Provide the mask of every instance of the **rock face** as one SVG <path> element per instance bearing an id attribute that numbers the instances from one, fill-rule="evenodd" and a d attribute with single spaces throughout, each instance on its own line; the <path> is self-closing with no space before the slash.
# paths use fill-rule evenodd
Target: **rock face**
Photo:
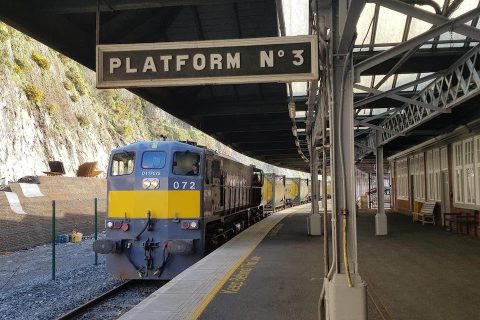
<path id="1" fill-rule="evenodd" d="M 125 90 L 96 90 L 94 83 L 94 73 L 66 57 L 6 25 L 0 22 L 0 177 L 12 182 L 25 175 L 39 175 L 48 170 L 48 160 L 62 160 L 68 175 L 74 175 L 80 163 L 91 161 L 98 161 L 98 169 L 106 171 L 109 153 L 113 148 L 136 141 L 157 139 L 163 133 L 171 139 L 192 140 L 244 161 L 250 162 L 267 171 L 285 172 L 242 156 L 210 137 Z"/>

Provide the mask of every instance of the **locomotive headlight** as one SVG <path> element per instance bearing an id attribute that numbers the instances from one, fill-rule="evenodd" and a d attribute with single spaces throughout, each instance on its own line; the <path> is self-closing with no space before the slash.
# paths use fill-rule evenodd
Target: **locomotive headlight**
<path id="1" fill-rule="evenodd" d="M 191 229 L 198 229 L 198 222 L 196 221 L 191 221 L 189 227 Z"/>
<path id="2" fill-rule="evenodd" d="M 149 189 L 149 188 L 151 184 L 151 183 L 150 179 L 143 179 L 143 189 Z"/>
<path id="3" fill-rule="evenodd" d="M 183 220 L 181 223 L 181 227 L 184 231 L 185 230 L 199 229 L 199 221 L 195 220 Z"/>
<path id="4" fill-rule="evenodd" d="M 151 179 L 150 187 L 151 189 L 155 189 L 157 188 L 159 184 L 159 180 L 157 179 Z"/>
<path id="5" fill-rule="evenodd" d="M 106 225 L 108 229 L 109 228 L 112 228 L 113 226 L 113 222 L 112 221 L 108 221 Z"/>
<path id="6" fill-rule="evenodd" d="M 143 179 L 143 184 L 142 182 L 143 189 L 149 189 L 149 190 L 153 189 L 157 189 L 159 185 L 159 180 L 155 178 L 146 178 L 148 179 Z"/>

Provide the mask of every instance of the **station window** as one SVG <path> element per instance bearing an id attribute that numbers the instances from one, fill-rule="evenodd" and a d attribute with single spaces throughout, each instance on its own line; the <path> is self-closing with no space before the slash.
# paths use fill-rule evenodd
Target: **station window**
<path id="1" fill-rule="evenodd" d="M 177 175 L 195 176 L 199 175 L 200 167 L 200 154 L 188 151 L 184 152 L 175 152 L 173 162 L 173 173 Z"/>
<path id="2" fill-rule="evenodd" d="M 424 153 L 420 153 L 416 155 L 411 157 L 410 158 L 410 174 L 413 175 L 413 195 L 415 200 L 420 201 L 425 201 L 425 172 L 424 157 Z"/>
<path id="3" fill-rule="evenodd" d="M 444 147 L 440 149 L 441 157 L 441 170 L 443 171 L 447 171 L 448 169 L 448 152 L 447 147 Z"/>
<path id="4" fill-rule="evenodd" d="M 463 164 L 464 180 L 464 203 L 469 204 L 475 204 L 475 193 L 474 158 L 474 148 L 473 139 L 468 139 L 463 141 L 464 153 L 463 151 L 464 160 Z"/>
<path id="5" fill-rule="evenodd" d="M 396 170 L 397 178 L 396 182 L 397 184 L 397 190 L 398 198 L 401 199 L 407 199 L 409 198 L 408 189 L 408 171 L 407 158 L 397 161 L 397 164 L 395 170 Z"/>
<path id="6" fill-rule="evenodd" d="M 427 151 L 426 155 L 427 183 L 427 196 L 428 200 L 440 201 L 440 170 L 440 149 L 436 148 L 431 150 Z"/>
<path id="7" fill-rule="evenodd" d="M 142 168 L 145 169 L 161 169 L 165 166 L 166 158 L 166 153 L 162 151 L 147 151 L 143 153 L 142 160 Z"/>
<path id="8" fill-rule="evenodd" d="M 112 156 L 111 171 L 110 171 L 112 176 L 114 176 L 127 175 L 132 173 L 134 169 L 135 154 L 136 153 L 132 152 L 122 151 L 124 152 L 117 153 Z"/>
<path id="9" fill-rule="evenodd" d="M 453 176 L 453 191 L 455 204 L 475 205 L 480 206 L 480 136 L 476 136 L 452 144 Z"/>
<path id="10" fill-rule="evenodd" d="M 463 178 L 463 146 L 461 141 L 457 143 L 453 144 L 453 150 L 454 156 L 453 154 L 454 166 L 454 199 L 456 203 L 463 203 L 464 199 L 463 193 L 464 189 Z"/>

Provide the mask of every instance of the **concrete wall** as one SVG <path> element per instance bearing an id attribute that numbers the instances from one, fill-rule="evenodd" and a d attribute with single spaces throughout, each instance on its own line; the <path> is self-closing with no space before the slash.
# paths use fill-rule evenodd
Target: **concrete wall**
<path id="1" fill-rule="evenodd" d="M 74 229 L 86 235 L 94 233 L 94 197 L 98 198 L 98 214 L 99 230 L 103 230 L 106 210 L 106 180 L 99 178 L 53 177 L 39 177 L 40 181 L 39 187 L 44 197 L 25 197 L 18 183 L 10 183 L 11 191 L 16 193 L 24 210 L 27 214 L 18 214 L 12 211 L 4 192 L 0 192 L 0 252 L 6 252 L 34 247 L 51 241 L 52 206 L 51 201 L 56 199 L 56 224 L 57 234 L 70 232 Z"/>

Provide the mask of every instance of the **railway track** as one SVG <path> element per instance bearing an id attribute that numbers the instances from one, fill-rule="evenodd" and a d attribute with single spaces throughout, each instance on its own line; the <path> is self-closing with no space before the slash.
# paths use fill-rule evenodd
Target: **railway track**
<path id="1" fill-rule="evenodd" d="M 166 283 L 168 281 L 161 281 L 129 280 L 118 285 L 106 292 L 92 299 L 80 306 L 58 317 L 57 320 L 78 319 L 116 319 L 131 308 L 137 304 Z"/>

